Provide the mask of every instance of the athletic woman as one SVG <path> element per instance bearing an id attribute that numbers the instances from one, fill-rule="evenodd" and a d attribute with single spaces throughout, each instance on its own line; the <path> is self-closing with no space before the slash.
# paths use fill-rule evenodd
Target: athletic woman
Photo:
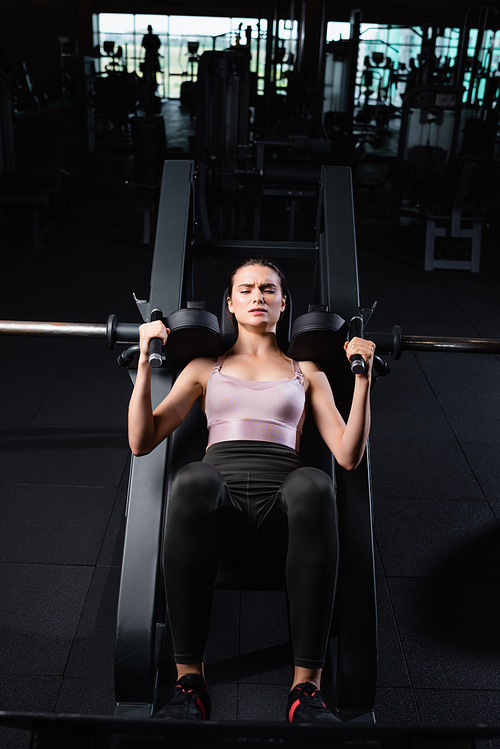
<path id="1" fill-rule="evenodd" d="M 321 436 L 341 466 L 354 471 L 364 455 L 370 424 L 370 388 L 374 343 L 357 337 L 345 344 L 347 358 L 360 353 L 367 365 L 365 373 L 356 375 L 350 414 L 346 424 L 338 411 L 326 376 L 313 361 L 291 361 L 277 345 L 276 328 L 286 306 L 286 284 L 281 270 L 267 258 L 256 256 L 244 260 L 231 274 L 227 305 L 238 335 L 235 345 L 216 361 L 202 357 L 191 361 L 179 375 L 169 394 L 153 412 L 151 404 L 151 370 L 148 363 L 149 340 L 160 337 L 165 344 L 169 332 L 160 320 L 140 326 L 140 359 L 129 411 L 129 443 L 134 456 L 147 455 L 184 421 L 196 400 L 206 414 L 209 438 L 204 460 L 182 467 L 174 478 L 169 501 L 164 547 L 165 586 L 178 680 L 173 699 L 156 715 L 176 719 L 209 719 L 210 705 L 203 664 L 218 557 L 254 557 L 276 565 L 284 561 L 294 656 L 294 676 L 285 715 L 290 722 L 336 721 L 336 717 L 326 708 L 319 689 L 332 616 L 337 567 L 337 532 L 335 499 L 332 479 L 319 469 L 303 466 L 299 453 L 300 438 L 306 410 L 311 412 Z"/>

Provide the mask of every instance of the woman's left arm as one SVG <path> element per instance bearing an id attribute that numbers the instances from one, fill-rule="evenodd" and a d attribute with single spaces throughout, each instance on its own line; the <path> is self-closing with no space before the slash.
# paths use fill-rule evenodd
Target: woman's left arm
<path id="1" fill-rule="evenodd" d="M 312 362 L 301 362 L 302 371 L 309 381 L 307 396 L 318 430 L 339 464 L 347 470 L 354 470 L 363 458 L 370 428 L 370 397 L 371 375 L 375 345 L 366 339 L 353 338 L 345 347 L 348 360 L 356 353 L 361 354 L 366 363 L 366 370 L 364 374 L 356 375 L 352 402 L 347 424 L 343 419 L 336 406 L 328 380 L 325 374 Z"/>

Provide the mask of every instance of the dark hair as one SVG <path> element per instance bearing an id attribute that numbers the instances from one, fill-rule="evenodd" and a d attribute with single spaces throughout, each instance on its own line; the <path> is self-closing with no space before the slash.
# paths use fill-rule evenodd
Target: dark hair
<path id="1" fill-rule="evenodd" d="M 257 254 L 246 257 L 238 265 L 234 267 L 230 274 L 227 286 L 227 292 L 229 297 L 231 297 L 235 274 L 241 269 L 248 266 L 256 265 L 270 268 L 276 273 L 279 279 L 281 291 L 283 297 L 287 297 L 286 279 L 284 273 L 275 262 L 263 255 Z M 236 334 L 238 331 L 238 327 L 236 319 L 233 313 L 230 313 L 226 304 L 226 310 Z M 279 323 L 281 321 L 283 314 L 282 312 Z"/>

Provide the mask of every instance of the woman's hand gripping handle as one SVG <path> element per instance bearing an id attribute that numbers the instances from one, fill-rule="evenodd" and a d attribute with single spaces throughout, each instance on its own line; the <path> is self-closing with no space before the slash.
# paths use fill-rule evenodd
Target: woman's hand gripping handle
<path id="1" fill-rule="evenodd" d="M 161 366 L 162 362 L 162 351 L 170 331 L 164 325 L 162 319 L 162 311 L 159 309 L 154 309 L 151 314 L 151 322 L 141 325 L 139 329 L 140 335 L 140 342 L 141 356 L 148 361 L 150 366 L 156 368 Z"/>
<path id="2" fill-rule="evenodd" d="M 372 366 L 375 346 L 372 342 L 362 338 L 362 320 L 360 316 L 355 316 L 350 320 L 349 340 L 345 344 L 346 353 L 351 365 L 351 370 L 354 375 L 364 375 L 370 373 Z"/>
<path id="3" fill-rule="evenodd" d="M 154 368 L 162 367 L 162 353 L 164 342 L 159 336 L 158 338 L 152 338 L 149 343 L 149 354 L 148 358 L 150 366 Z M 158 307 L 151 312 L 151 321 L 154 322 L 162 319 L 162 312 Z"/>

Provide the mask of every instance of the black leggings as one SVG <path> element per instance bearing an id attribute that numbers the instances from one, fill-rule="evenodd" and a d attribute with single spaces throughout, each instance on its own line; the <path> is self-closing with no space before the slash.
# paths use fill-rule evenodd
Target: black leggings
<path id="1" fill-rule="evenodd" d="M 212 598 L 219 557 L 242 558 L 251 555 L 285 565 L 295 665 L 310 668 L 323 667 L 332 614 L 337 568 L 337 514 L 332 478 L 320 470 L 303 466 L 298 453 L 292 449 L 268 442 L 232 441 L 215 444 L 209 448 L 202 462 L 186 465 L 176 473 L 169 500 L 164 546 L 164 565 L 167 602 L 176 663 L 195 663 L 203 660 L 210 619 Z"/>

